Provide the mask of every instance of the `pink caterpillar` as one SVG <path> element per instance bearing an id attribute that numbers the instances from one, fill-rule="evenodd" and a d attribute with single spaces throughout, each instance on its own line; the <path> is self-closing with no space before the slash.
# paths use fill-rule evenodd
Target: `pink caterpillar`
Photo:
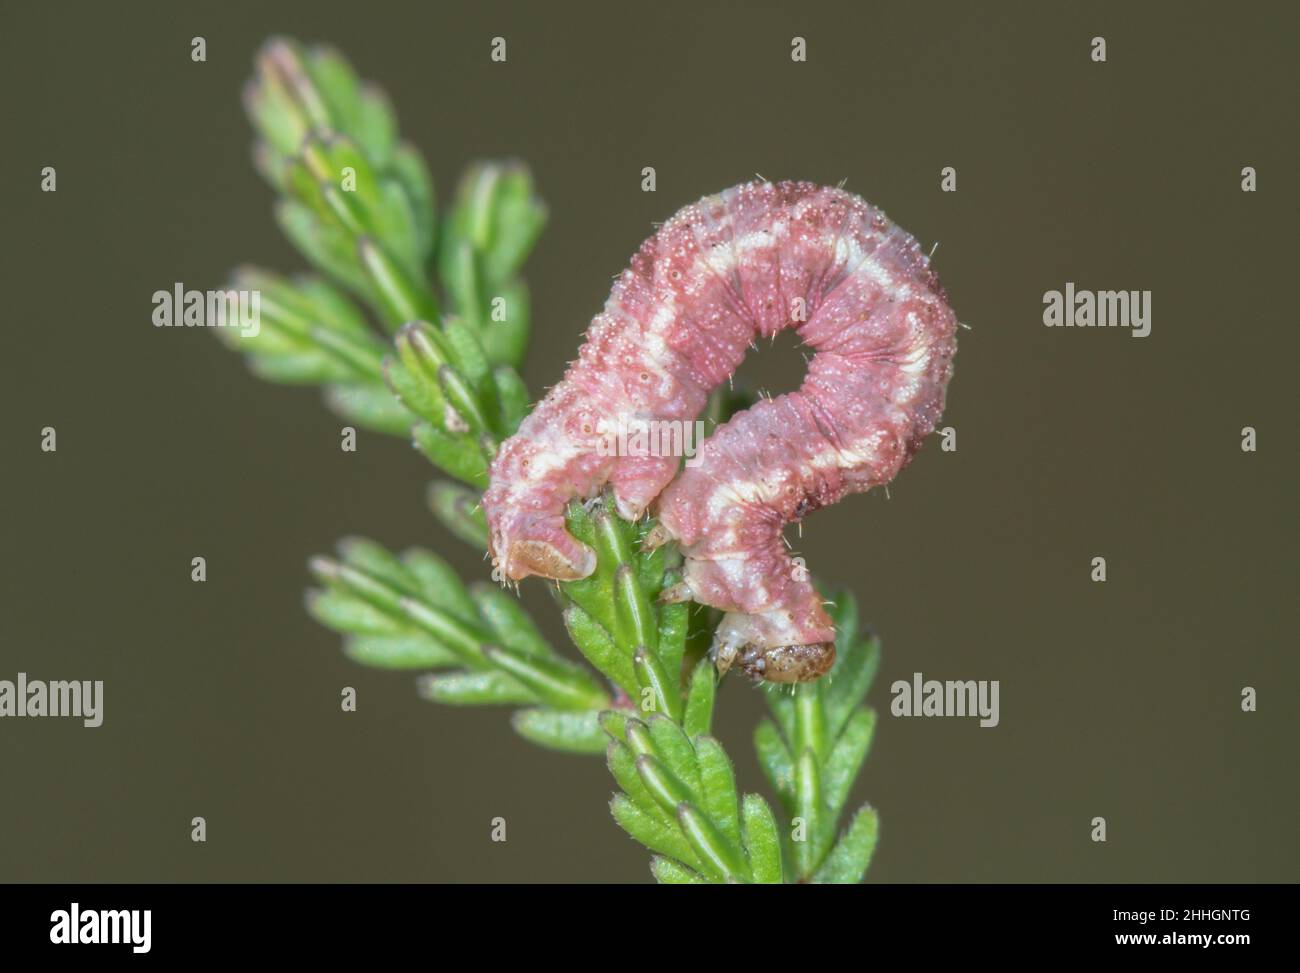
<path id="1" fill-rule="evenodd" d="M 592 497 L 608 484 L 621 516 L 636 520 L 655 503 L 659 521 L 648 543 L 676 540 L 685 559 L 683 580 L 665 593 L 665 600 L 692 599 L 728 612 L 717 630 L 712 655 L 722 671 L 735 664 L 755 677 L 781 682 L 809 681 L 827 672 L 834 660 L 834 630 L 820 597 L 783 547 L 782 528 L 841 497 L 889 482 L 912 457 L 941 415 L 954 356 L 956 319 L 928 259 L 914 239 L 862 199 L 845 191 L 804 182 L 750 182 L 682 208 L 642 245 L 589 329 L 578 359 L 496 455 L 484 501 L 492 554 L 507 577 L 518 580 L 532 574 L 565 581 L 587 576 L 595 568 L 595 554 L 565 531 L 563 508 L 572 497 Z M 705 442 L 695 462 L 679 472 L 678 456 L 613 454 L 600 446 L 612 423 L 688 422 L 700 414 L 711 390 L 732 375 L 756 337 L 773 335 L 790 325 L 815 352 L 801 389 L 737 413 Z"/>

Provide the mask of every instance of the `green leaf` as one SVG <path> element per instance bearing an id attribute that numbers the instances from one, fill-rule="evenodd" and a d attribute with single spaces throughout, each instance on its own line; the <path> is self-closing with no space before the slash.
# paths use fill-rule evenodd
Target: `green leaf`
<path id="1" fill-rule="evenodd" d="M 624 722 L 624 737 L 627 743 L 637 756 L 655 754 L 655 745 L 647 725 L 642 720 L 628 716 Z"/>
<path id="2" fill-rule="evenodd" d="M 315 83 L 320 101 L 324 106 L 330 123 L 345 126 L 355 122 L 361 111 L 358 79 L 348 63 L 336 52 L 324 46 L 313 46 L 301 60 L 300 70 Z M 370 151 L 375 151 L 377 147 L 372 146 Z"/>
<path id="3" fill-rule="evenodd" d="M 412 425 L 412 416 L 385 386 L 379 385 L 336 385 L 327 386 L 325 393 L 326 403 L 332 411 L 360 427 L 394 435 L 405 435 Z"/>
<path id="4" fill-rule="evenodd" d="M 419 585 L 405 565 L 382 545 L 363 537 L 346 537 L 338 542 L 337 548 L 342 559 L 348 566 L 359 570 L 407 594 L 420 594 Z"/>
<path id="5" fill-rule="evenodd" d="M 636 840 L 650 850 L 692 865 L 703 867 L 698 856 L 675 823 L 669 824 L 640 809 L 625 794 L 614 795 L 610 803 L 611 813 L 619 825 Z"/>
<path id="6" fill-rule="evenodd" d="M 775 723 L 769 719 L 763 719 L 755 730 L 755 745 L 764 773 L 788 814 L 794 814 L 794 780 L 793 759 Z"/>
<path id="7" fill-rule="evenodd" d="M 661 607 L 659 611 L 659 633 L 658 656 L 668 679 L 674 686 L 680 682 L 685 645 L 690 619 L 690 603 L 676 603 Z"/>
<path id="8" fill-rule="evenodd" d="M 606 710 L 600 714 L 599 721 L 602 729 L 612 741 L 627 743 L 627 724 L 630 718 L 625 711 L 617 710 Z"/>
<path id="9" fill-rule="evenodd" d="M 500 646 L 518 655 L 535 658 L 557 658 L 555 651 L 541 634 L 531 618 L 516 597 L 489 583 L 479 582 L 471 585 L 470 593 L 478 609 L 479 615 L 486 623 Z"/>
<path id="10" fill-rule="evenodd" d="M 355 243 L 346 231 L 322 220 L 307 206 L 293 199 L 283 198 L 275 206 L 275 216 L 282 230 L 294 245 L 312 264 L 335 280 L 343 284 L 368 301 L 375 300 L 368 278 L 357 265 Z"/>
<path id="11" fill-rule="evenodd" d="M 512 718 L 512 725 L 520 735 L 533 742 L 551 749 L 577 753 L 599 753 L 605 749 L 607 739 L 601 729 L 597 719 L 599 711 L 565 712 L 544 708 L 517 711 Z"/>
<path id="12" fill-rule="evenodd" d="M 467 244 L 482 262 L 482 274 L 489 284 L 506 280 L 514 275 L 531 249 L 545 222 L 546 209 L 533 192 L 531 177 L 526 167 L 518 163 L 482 163 L 469 170 L 460 183 L 446 230 L 447 238 Z M 444 263 L 443 271 L 445 278 L 454 275 L 454 255 L 444 252 L 450 263 Z"/>
<path id="13" fill-rule="evenodd" d="M 322 590 L 308 593 L 306 603 L 309 613 L 320 623 L 337 631 L 371 635 L 396 635 L 401 633 L 403 626 L 391 616 L 364 600 L 337 590 Z"/>
<path id="14" fill-rule="evenodd" d="M 675 812 L 679 805 L 689 801 L 692 796 L 687 786 L 660 761 L 653 755 L 644 753 L 637 756 L 635 764 L 639 776 L 646 788 L 660 808 L 670 813 Z"/>
<path id="15" fill-rule="evenodd" d="M 319 384 L 347 377 L 343 367 L 315 349 L 302 352 L 268 353 L 264 348 L 254 352 L 250 349 L 247 365 L 256 376 L 272 383 L 306 385 Z"/>
<path id="16" fill-rule="evenodd" d="M 571 603 L 564 609 L 563 618 L 572 641 L 588 661 L 610 680 L 630 694 L 636 694 L 638 687 L 630 657 L 619 649 L 606 629 L 592 618 L 577 603 Z"/>
<path id="17" fill-rule="evenodd" d="M 705 878 L 670 858 L 662 856 L 653 856 L 651 863 L 652 874 L 660 884 L 708 884 Z"/>
<path id="18" fill-rule="evenodd" d="M 423 159 L 415 149 L 408 145 L 402 145 L 394 155 L 392 168 L 408 197 L 415 220 L 419 252 L 423 260 L 427 260 L 432 251 L 436 231 L 433 183 Z"/>
<path id="19" fill-rule="evenodd" d="M 449 361 L 450 350 L 441 331 L 424 321 L 412 321 L 400 328 L 392 341 L 402 363 L 411 373 L 427 384 L 435 384 L 438 369 Z"/>
<path id="20" fill-rule="evenodd" d="M 860 708 L 853 714 L 822 768 L 822 789 L 832 828 L 841 811 L 869 750 L 875 725 L 875 715 L 870 709 Z"/>
<path id="21" fill-rule="evenodd" d="M 520 163 L 511 163 L 500 167 L 500 178 L 494 195 L 492 212 L 487 217 L 492 221 L 486 248 L 480 247 L 485 253 L 486 277 L 492 281 L 503 281 L 518 271 L 534 244 L 546 220 L 546 208 L 534 194 L 530 172 Z"/>
<path id="22" fill-rule="evenodd" d="M 650 647 L 657 646 L 657 621 L 649 600 L 631 563 L 621 563 L 614 574 L 614 586 L 618 599 L 615 604 L 616 613 L 628 640 L 635 645 Z"/>
<path id="23" fill-rule="evenodd" d="M 766 884 L 780 884 L 783 880 L 783 874 L 780 839 L 776 821 L 771 808 L 763 798 L 754 794 L 746 794 L 743 801 L 743 842 L 749 858 L 754 882 Z"/>
<path id="24" fill-rule="evenodd" d="M 312 324 L 303 338 L 311 347 L 346 369 L 349 374 L 341 378 L 340 384 L 381 388 L 383 348 L 368 335 L 363 337 Z"/>
<path id="25" fill-rule="evenodd" d="M 456 705 L 525 704 L 538 702 L 536 695 L 516 680 L 505 673 L 497 671 L 470 671 L 424 676 L 419 683 L 421 694 L 427 698 L 437 702 Z"/>
<path id="26" fill-rule="evenodd" d="M 616 738 L 609 741 L 606 750 L 608 767 L 617 784 L 637 806 L 652 817 L 659 818 L 665 823 L 671 823 L 675 829 L 675 821 L 659 803 L 640 775 L 637 763 L 637 757 L 629 746 Z M 606 725 L 602 719 L 602 729 Z"/>
<path id="27" fill-rule="evenodd" d="M 405 188 L 397 178 L 379 173 L 374 184 L 377 198 L 372 204 L 372 210 L 368 215 L 375 236 L 382 241 L 428 290 L 429 285 L 423 269 L 427 251 L 422 251 L 423 243 L 417 223 L 418 219 L 412 208 L 412 201 Z"/>
<path id="28" fill-rule="evenodd" d="M 841 658 L 830 675 L 830 681 L 825 693 L 825 709 L 829 732 L 837 736 L 854 710 L 866 697 L 878 669 L 880 654 L 880 640 L 874 637 L 842 651 Z"/>
<path id="29" fill-rule="evenodd" d="M 583 501 L 573 500 L 566 508 L 566 526 L 575 539 L 597 551 L 597 568 L 588 578 L 562 584 L 561 588 L 566 598 L 580 606 L 591 618 L 600 623 L 630 656 L 630 648 L 615 618 L 613 578 L 620 553 L 598 548 L 594 511 L 589 511 Z"/>
<path id="30" fill-rule="evenodd" d="M 364 319 L 344 295 L 317 278 L 306 276 L 290 280 L 260 268 L 244 266 L 237 269 L 232 276 L 229 288 L 258 293 L 260 333 L 252 337 L 239 337 L 240 342 L 252 346 L 269 339 L 265 335 L 301 342 L 310 337 L 313 328 L 321 328 L 337 336 L 355 339 L 371 350 L 372 374 L 374 354 L 382 354 L 382 346 L 366 326 Z M 304 349 L 306 344 L 289 344 L 281 347 Z"/>
<path id="31" fill-rule="evenodd" d="M 458 372 L 472 389 L 481 391 L 489 382 L 491 374 L 491 367 L 478 334 L 456 318 L 447 318 L 443 324 L 443 334 Z M 484 427 L 489 426 L 484 418 Z"/>
<path id="32" fill-rule="evenodd" d="M 472 433 L 481 444 L 484 440 L 494 441 L 492 428 L 488 419 L 491 406 L 481 401 L 477 391 L 461 372 L 449 364 L 443 364 L 437 371 L 438 385 L 443 395 L 468 427 L 467 433 Z M 495 446 L 485 450 L 490 456 Z"/>
<path id="33" fill-rule="evenodd" d="M 289 48 L 289 43 L 277 40 L 265 46 L 258 55 L 259 79 L 246 85 L 244 92 L 245 109 L 251 121 L 266 141 L 269 154 L 282 155 L 295 151 L 311 122 L 292 97 L 289 86 L 285 84 L 275 54 L 277 48 Z M 290 50 L 289 54 L 296 57 L 296 53 Z"/>
<path id="34" fill-rule="evenodd" d="M 455 665 L 460 661 L 457 656 L 431 638 L 416 634 L 396 635 L 357 635 L 348 637 L 344 644 L 344 652 L 351 659 L 361 664 L 379 668 L 394 669 L 430 669 L 443 668 Z"/>
<path id="35" fill-rule="evenodd" d="M 360 109 L 349 127 L 379 163 L 387 159 L 397 138 L 397 126 L 395 116 L 383 92 L 373 85 L 363 84 L 360 90 Z"/>
<path id="36" fill-rule="evenodd" d="M 515 276 L 544 223 L 545 209 L 533 193 L 529 171 L 520 164 L 481 163 L 472 168 L 461 181 L 450 214 L 445 221 L 438 256 L 440 278 L 454 308 L 469 328 L 480 334 L 489 360 L 495 364 L 519 365 L 528 338 L 530 319 L 527 287 Z"/>
<path id="37" fill-rule="evenodd" d="M 855 815 L 849 828 L 827 857 L 825 862 L 814 877 L 814 881 L 822 883 L 853 884 L 860 883 L 868 868 L 876 846 L 878 834 L 878 820 L 875 810 L 865 804 Z"/>
<path id="38" fill-rule="evenodd" d="M 486 633 L 481 630 L 426 602 L 415 598 L 404 596 L 399 599 L 398 607 L 406 620 L 433 637 L 459 656 L 461 660 L 472 668 L 483 669 L 490 665 L 483 650 Z"/>
<path id="39" fill-rule="evenodd" d="M 688 842 L 700 858 L 706 869 L 714 872 L 725 881 L 748 881 L 750 877 L 747 864 L 738 849 L 724 837 L 706 816 L 688 803 L 681 803 L 677 810 L 678 821 Z"/>
<path id="40" fill-rule="evenodd" d="M 376 308 L 390 331 L 394 331 L 407 322 L 435 320 L 439 317 L 439 310 L 435 299 L 424 283 L 392 256 L 385 246 L 370 237 L 362 236 L 355 243 L 355 258 L 359 265 L 369 294 L 373 295 Z"/>
<path id="41" fill-rule="evenodd" d="M 383 362 L 383 375 L 386 386 L 405 407 L 412 416 L 417 416 L 442 430 L 446 425 L 446 402 L 437 384 L 407 367 L 398 359 L 389 357 Z M 408 430 L 413 419 L 408 416 Z"/>
<path id="42" fill-rule="evenodd" d="M 412 418 L 383 388 L 380 379 L 384 346 L 367 328 L 362 317 L 344 296 L 318 279 L 306 278 L 291 282 L 261 269 L 245 267 L 236 271 L 229 286 L 233 290 L 258 294 L 260 328 L 255 333 L 243 328 L 217 328 L 214 333 L 231 349 L 244 355 L 253 373 L 274 382 L 326 385 L 326 401 L 332 410 L 359 426 L 387 433 L 404 433 Z"/>
<path id="43" fill-rule="evenodd" d="M 496 421 L 503 436 L 513 435 L 530 408 L 530 397 L 527 389 L 519 375 L 513 368 L 506 366 L 497 366 L 493 372 L 499 413 Z"/>
<path id="44" fill-rule="evenodd" d="M 646 721 L 655 753 L 678 779 L 684 783 L 693 798 L 703 794 L 700 767 L 695 749 L 677 723 L 661 714 L 655 713 Z"/>
<path id="45" fill-rule="evenodd" d="M 486 293 L 481 274 L 481 265 L 470 242 L 453 236 L 449 233 L 440 248 L 440 272 L 444 288 L 455 311 L 468 320 L 476 330 L 482 327 L 485 311 Z"/>
<path id="46" fill-rule="evenodd" d="M 492 362 L 517 367 L 522 364 L 531 332 L 531 308 L 529 291 L 522 279 L 514 278 L 497 285 L 484 295 L 486 305 L 480 331 L 487 356 Z"/>
<path id="47" fill-rule="evenodd" d="M 702 736 L 696 742 L 701 783 L 700 787 L 702 808 L 724 836 L 733 844 L 739 847 L 741 842 L 739 799 L 732 765 L 721 745 L 713 737 Z"/>
<path id="48" fill-rule="evenodd" d="M 535 693 L 539 700 L 559 709 L 572 710 L 600 710 L 608 707 L 609 699 L 585 671 L 565 661 L 521 657 L 494 646 L 485 646 L 482 651 L 488 662 L 509 673 Z"/>
<path id="49" fill-rule="evenodd" d="M 481 506 L 481 495 L 477 492 L 450 481 L 437 481 L 430 484 L 426 497 L 429 508 L 448 531 L 461 540 L 479 549 L 486 549 L 488 540 L 488 530 L 484 513 Z"/>
<path id="50" fill-rule="evenodd" d="M 676 679 L 670 680 L 663 668 L 656 654 L 650 651 L 644 646 L 639 646 L 633 656 L 633 664 L 639 684 L 653 690 L 656 709 L 675 721 L 681 719 L 682 703 Z"/>
<path id="51" fill-rule="evenodd" d="M 433 464 L 448 474 L 479 489 L 486 489 L 488 464 L 479 445 L 465 436 L 452 436 L 426 422 L 420 422 L 413 427 L 412 433 L 415 444 Z"/>
<path id="52" fill-rule="evenodd" d="M 710 731 L 716 691 L 716 670 L 708 658 L 702 660 L 697 665 L 691 680 L 686 705 L 683 728 L 688 737 L 695 738 Z"/>
<path id="53" fill-rule="evenodd" d="M 304 135 L 314 126 L 327 126 L 330 121 L 329 111 L 323 98 L 310 82 L 297 44 L 284 38 L 271 38 L 257 54 L 258 75 L 244 93 L 251 120 L 258 126 L 263 136 L 284 151 L 294 151 Z"/>
<path id="54" fill-rule="evenodd" d="M 416 583 L 420 597 L 430 605 L 465 622 L 477 621 L 477 605 L 462 582 L 455 568 L 446 560 L 427 550 L 416 548 L 402 554 L 402 563 Z"/>
<path id="55" fill-rule="evenodd" d="M 381 546 L 362 538 L 348 538 L 339 544 L 342 562 L 323 557 L 312 558 L 310 568 L 327 589 L 308 593 L 308 610 L 325 625 L 360 639 L 349 643 L 349 652 L 361 661 L 392 667 L 443 667 L 452 660 L 478 670 L 488 666 L 479 648 L 488 636 L 475 605 L 448 564 L 430 553 L 417 550 L 406 553 L 400 561 Z"/>

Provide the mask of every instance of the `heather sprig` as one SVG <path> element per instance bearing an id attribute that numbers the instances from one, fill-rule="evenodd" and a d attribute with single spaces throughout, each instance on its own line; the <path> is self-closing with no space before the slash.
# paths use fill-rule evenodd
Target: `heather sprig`
<path id="1" fill-rule="evenodd" d="M 870 744 L 875 715 L 863 703 L 878 662 L 878 641 L 859 636 L 855 601 L 845 592 L 833 601 L 839 659 L 829 677 L 791 689 L 765 687 L 771 713 L 754 734 L 759 760 L 778 800 L 780 815 L 760 795 L 739 791 L 731 759 L 712 730 L 719 678 L 706 653 L 719 613 L 696 604 L 661 604 L 657 596 L 677 580 L 682 561 L 671 545 L 642 550 L 653 521 L 624 521 L 606 495 L 568 505 L 567 528 L 597 553 L 597 568 L 588 578 L 555 586 L 556 603 L 581 662 L 552 646 L 513 593 L 484 578 L 466 585 L 447 561 L 422 548 L 396 554 L 372 541 L 352 537 L 309 564 L 318 586 L 306 595 L 310 614 L 343 637 L 344 653 L 362 665 L 418 672 L 421 695 L 447 705 L 511 707 L 513 728 L 524 738 L 552 750 L 604 754 L 617 789 L 610 806 L 616 822 L 653 853 L 651 871 L 663 883 L 820 881 L 860 882 L 875 847 L 877 821 L 872 808 L 860 808 L 841 833 L 839 821 Z M 254 337 L 218 332 L 267 381 L 321 387 L 328 407 L 349 423 L 383 433 L 406 435 L 446 478 L 428 486 L 427 507 L 455 538 L 485 551 L 488 533 L 479 503 L 493 456 L 532 407 L 519 372 L 530 334 L 530 301 L 521 270 L 547 218 L 526 166 L 515 161 L 472 164 L 441 215 L 425 160 L 400 135 L 387 98 L 332 50 L 275 38 L 260 51 L 244 103 L 256 132 L 254 162 L 275 193 L 277 222 L 313 270 L 294 278 L 255 268 L 238 269 L 230 286 L 261 294 L 261 329 Z M 712 397 L 707 418 L 716 424 L 746 404 L 744 398 L 725 391 Z"/>

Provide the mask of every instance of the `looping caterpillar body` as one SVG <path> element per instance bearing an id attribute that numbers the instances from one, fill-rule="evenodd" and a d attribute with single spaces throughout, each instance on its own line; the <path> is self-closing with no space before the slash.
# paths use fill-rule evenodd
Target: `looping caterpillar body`
<path id="1" fill-rule="evenodd" d="M 665 600 L 693 600 L 727 611 L 714 639 L 713 658 L 722 671 L 735 664 L 753 676 L 782 683 L 817 679 L 834 663 L 834 629 L 816 590 L 782 545 L 783 526 L 851 494 L 887 483 L 904 467 L 940 418 L 955 351 L 956 318 L 917 241 L 862 199 L 845 191 L 804 182 L 750 182 L 682 208 L 641 246 L 589 329 L 578 359 L 496 455 L 484 500 L 492 554 L 508 578 L 580 579 L 595 570 L 595 554 L 565 531 L 563 508 L 572 497 L 590 497 L 609 485 L 621 516 L 636 520 L 654 504 L 659 519 L 649 543 L 677 540 L 685 560 L 683 580 L 664 594 Z M 691 422 L 704 408 L 710 391 L 733 374 L 756 336 L 771 336 L 790 325 L 815 352 L 800 390 L 758 403 L 717 428 L 679 476 L 679 457 L 656 452 L 614 455 L 600 447 L 614 422 Z"/>

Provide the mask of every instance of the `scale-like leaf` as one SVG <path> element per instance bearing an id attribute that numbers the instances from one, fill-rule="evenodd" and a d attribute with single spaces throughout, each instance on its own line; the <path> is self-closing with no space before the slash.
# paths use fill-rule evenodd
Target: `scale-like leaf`
<path id="1" fill-rule="evenodd" d="M 611 813 L 619 825 L 646 848 L 677 860 L 702 867 L 698 856 L 679 828 L 666 823 L 641 810 L 625 794 L 614 795 L 610 803 Z"/>
<path id="2" fill-rule="evenodd" d="M 585 671 L 570 663 L 556 659 L 529 658 L 515 655 L 494 646 L 485 646 L 482 651 L 488 662 L 507 672 L 530 689 L 542 701 L 556 708 L 566 710 L 604 710 L 609 704 L 608 698 Z"/>
<path id="3" fill-rule="evenodd" d="M 458 664 L 461 659 L 433 639 L 417 634 L 403 635 L 351 635 L 344 641 L 344 652 L 349 658 L 361 664 L 379 668 L 398 669 L 433 669 L 444 668 Z"/>
<path id="4" fill-rule="evenodd" d="M 619 648 L 606 628 L 594 619 L 575 602 L 565 608 L 563 617 L 571 639 L 588 661 L 613 682 L 629 693 L 637 692 L 637 680 L 628 654 Z"/>
<path id="5" fill-rule="evenodd" d="M 707 884 L 706 880 L 696 872 L 669 858 L 662 856 L 653 856 L 651 864 L 652 873 L 660 884 Z"/>
<path id="6" fill-rule="evenodd" d="M 512 716 L 512 725 L 520 735 L 533 742 L 552 749 L 576 753 L 599 753 L 605 748 L 606 738 L 597 721 L 598 711 L 563 712 L 551 709 L 539 708 L 519 711 Z"/>
<path id="7" fill-rule="evenodd" d="M 505 673 L 498 671 L 468 671 L 425 676 L 420 680 L 419 685 L 422 695 L 436 702 L 455 705 L 526 704 L 538 702 L 537 696 L 526 687 Z"/>
<path id="8" fill-rule="evenodd" d="M 863 806 L 856 814 L 849 828 L 827 857 L 825 862 L 814 877 L 815 881 L 824 883 L 853 884 L 860 882 L 865 875 L 875 849 L 878 833 L 878 821 L 876 812 L 869 806 Z"/>
<path id="9" fill-rule="evenodd" d="M 692 677 L 688 692 L 683 725 L 684 732 L 692 739 L 710 731 L 715 700 L 717 676 L 714 666 L 708 659 L 703 659 L 697 665 Z"/>
<path id="10" fill-rule="evenodd" d="M 476 604 L 480 616 L 488 626 L 500 646 L 517 654 L 535 658 L 552 659 L 557 658 L 556 652 L 542 635 L 518 599 L 492 584 L 478 581 L 470 587 L 470 594 Z"/>
<path id="11" fill-rule="evenodd" d="M 783 874 L 780 839 L 776 821 L 770 806 L 758 795 L 746 794 L 743 801 L 743 842 L 749 858 L 754 882 L 766 884 L 780 884 L 783 879 Z"/>
<path id="12" fill-rule="evenodd" d="M 869 750 L 875 725 L 875 713 L 865 708 L 859 708 L 852 716 L 823 766 L 821 779 L 824 801 L 832 822 L 837 820 Z"/>
<path id="13" fill-rule="evenodd" d="M 430 509 L 441 523 L 455 536 L 478 549 L 485 549 L 488 544 L 488 531 L 479 493 L 449 481 L 437 481 L 429 485 L 426 497 Z"/>
<path id="14" fill-rule="evenodd" d="M 793 759 L 775 723 L 769 719 L 762 719 L 755 731 L 754 740 L 760 763 L 766 777 L 778 796 L 787 813 L 793 813 L 794 803 L 794 782 Z"/>
<path id="15" fill-rule="evenodd" d="M 739 846 L 741 841 L 739 800 L 734 773 L 730 760 L 717 740 L 708 736 L 702 736 L 696 741 L 700 778 L 701 807 L 726 838 L 733 844 Z"/>

